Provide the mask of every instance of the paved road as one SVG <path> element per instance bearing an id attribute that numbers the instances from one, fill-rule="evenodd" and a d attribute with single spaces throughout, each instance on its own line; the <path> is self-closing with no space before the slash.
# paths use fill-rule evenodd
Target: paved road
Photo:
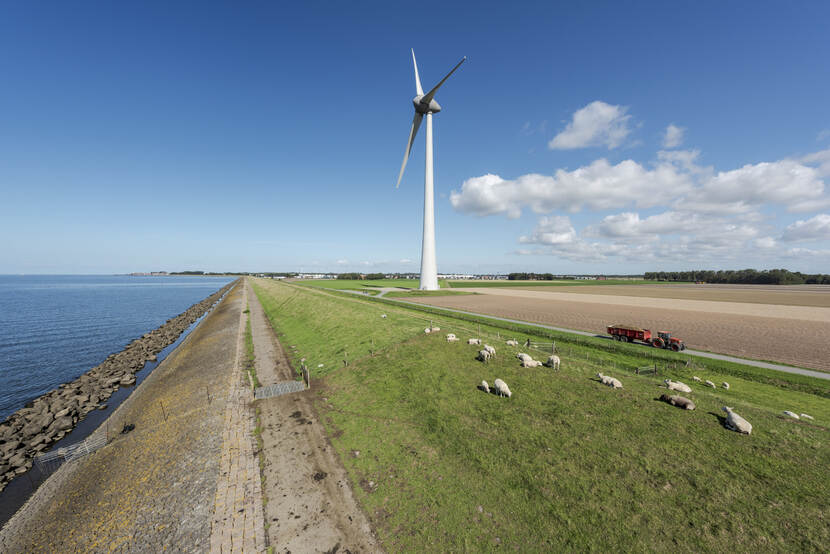
<path id="1" fill-rule="evenodd" d="M 684 354 L 738 363 L 746 365 L 823 379 L 830 380 L 830 373 L 821 372 L 766 362 L 700 351 L 686 349 Z M 510 323 L 515 323 L 585 336 L 610 339 L 610 337 L 593 333 L 535 323 L 513 319 L 449 308 L 436 306 L 430 306 L 439 309 L 462 314 L 477 316 Z M 405 300 L 387 298 L 386 300 L 419 306 L 423 306 L 425 304 L 409 302 Z"/>

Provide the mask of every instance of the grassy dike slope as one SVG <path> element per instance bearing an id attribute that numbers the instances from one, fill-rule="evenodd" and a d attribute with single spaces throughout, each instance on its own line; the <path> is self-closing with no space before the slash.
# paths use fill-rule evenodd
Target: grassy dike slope
<path id="1" fill-rule="evenodd" d="M 476 347 L 444 341 L 445 332 L 454 332 L 464 339 L 470 336 L 471 323 L 436 317 L 443 330 L 436 335 L 423 335 L 424 313 L 259 280 L 254 287 L 284 344 L 297 346 L 296 357 L 307 357 L 310 367 L 325 363 L 316 383 L 316 407 L 351 478 L 356 496 L 370 518 L 385 548 L 391 551 L 440 551 L 485 550 L 502 547 L 523 551 L 596 550 L 695 550 L 827 551 L 830 541 L 828 521 L 830 449 L 826 424 L 830 419 L 830 401 L 822 397 L 731 377 L 731 391 L 694 388 L 698 410 L 688 413 L 655 400 L 661 393 L 658 378 L 608 370 L 623 381 L 625 388 L 615 392 L 591 379 L 597 368 L 589 347 L 568 347 L 561 371 L 520 368 L 512 350 L 494 340 L 496 329 L 482 326 L 482 336 L 491 336 L 500 356 L 488 365 L 474 361 Z M 720 407 L 728 403 L 755 425 L 751 437 L 723 429 Z M 511 399 L 501 399 L 474 389 L 483 378 L 492 383 L 497 376 L 505 380 L 514 392 Z M 814 424 L 780 418 L 783 409 L 798 409 L 816 417 Z M 375 339 L 376 356 L 368 356 L 371 336 Z M 348 367 L 340 362 L 344 350 L 350 351 Z"/>

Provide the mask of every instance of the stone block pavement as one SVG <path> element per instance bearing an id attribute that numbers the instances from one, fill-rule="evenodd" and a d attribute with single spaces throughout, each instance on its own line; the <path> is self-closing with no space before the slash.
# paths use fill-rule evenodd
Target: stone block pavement
<path id="1" fill-rule="evenodd" d="M 222 437 L 222 446 L 210 540 L 210 552 L 220 554 L 239 552 L 262 552 L 266 549 L 261 484 L 258 462 L 255 452 L 256 441 L 253 432 L 255 424 L 255 415 L 252 408 L 253 392 L 245 385 L 249 382 L 243 374 L 243 358 L 246 354 L 244 340 L 246 314 L 242 314 L 238 339 L 238 355 L 231 376 L 231 385 L 228 392 Z M 243 305 L 247 305 L 247 286 L 244 295 Z"/>

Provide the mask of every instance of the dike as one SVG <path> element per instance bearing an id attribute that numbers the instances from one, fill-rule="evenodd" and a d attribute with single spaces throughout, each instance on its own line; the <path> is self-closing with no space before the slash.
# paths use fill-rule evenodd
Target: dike
<path id="1" fill-rule="evenodd" d="M 135 385 L 136 379 L 135 374 L 143 368 L 146 362 L 155 361 L 162 350 L 177 340 L 179 336 L 204 314 L 229 290 L 236 284 L 237 279 L 154 330 L 132 341 L 121 351 L 110 356 L 75 380 L 39 397 L 11 415 L 0 424 L 0 492 L 16 476 L 24 473 L 32 467 L 33 459 L 67 434 L 91 411 L 105 407 L 105 403 L 119 387 Z"/>

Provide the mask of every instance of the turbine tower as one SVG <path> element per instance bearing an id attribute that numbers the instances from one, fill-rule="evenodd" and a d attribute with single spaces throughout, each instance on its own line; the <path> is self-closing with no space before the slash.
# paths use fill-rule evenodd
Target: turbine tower
<path id="1" fill-rule="evenodd" d="M 433 177 L 433 147 L 432 114 L 440 111 L 441 107 L 434 99 L 436 92 L 466 59 L 466 56 L 436 85 L 425 95 L 422 90 L 413 48 L 412 55 L 415 77 L 416 95 L 412 100 L 415 112 L 404 157 L 396 186 L 398 187 L 405 169 L 415 138 L 423 118 L 426 114 L 426 140 L 423 232 L 421 262 L 420 285 L 420 290 L 438 290 L 435 238 Z"/>

